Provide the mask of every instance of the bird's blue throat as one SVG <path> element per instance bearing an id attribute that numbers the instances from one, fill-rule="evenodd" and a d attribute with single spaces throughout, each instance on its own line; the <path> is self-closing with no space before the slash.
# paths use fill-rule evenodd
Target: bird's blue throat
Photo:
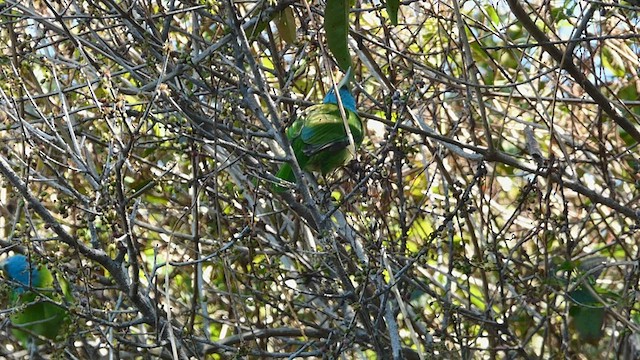
<path id="1" fill-rule="evenodd" d="M 20 293 L 26 290 L 30 287 L 37 287 L 40 282 L 40 272 L 36 266 L 30 265 L 26 257 L 22 255 L 15 255 L 5 260 L 3 267 L 8 278 L 22 286 L 15 289 L 18 293 Z"/>
<path id="2" fill-rule="evenodd" d="M 340 97 L 343 107 L 347 110 L 357 113 L 356 107 L 356 103 L 355 99 L 346 86 L 342 86 L 339 91 Z M 333 87 L 326 95 L 322 103 L 329 104 L 338 104 L 338 100 Z"/>

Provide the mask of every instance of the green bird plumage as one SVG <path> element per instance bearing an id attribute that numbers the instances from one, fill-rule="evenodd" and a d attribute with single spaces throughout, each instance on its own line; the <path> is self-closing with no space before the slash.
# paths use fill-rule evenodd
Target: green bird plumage
<path id="1" fill-rule="evenodd" d="M 54 341 L 68 324 L 69 320 L 67 311 L 54 303 L 62 300 L 61 296 L 54 291 L 53 284 L 54 279 L 50 271 L 44 266 L 37 266 L 30 264 L 27 258 L 22 255 L 14 255 L 4 260 L 0 265 L 5 274 L 11 288 L 10 295 L 11 306 L 16 308 L 15 312 L 10 316 L 13 334 L 26 349 L 41 342 L 41 338 L 47 338 Z M 68 301 L 72 300 L 68 282 L 59 277 L 58 279 L 65 297 Z"/>
<path id="2" fill-rule="evenodd" d="M 355 100 L 349 89 L 348 85 L 351 75 L 350 68 L 338 86 L 340 97 L 353 141 L 354 146 L 350 146 L 350 142 L 339 107 L 337 97 L 333 88 L 325 97 L 322 104 L 314 105 L 308 108 L 291 124 L 286 133 L 301 169 L 308 171 L 314 171 L 326 174 L 348 162 L 362 142 L 364 137 L 364 126 L 357 113 Z M 276 174 L 278 178 L 291 182 L 295 182 L 295 176 L 290 164 L 284 164 Z M 276 191 L 284 191 L 283 187 L 276 185 Z"/>

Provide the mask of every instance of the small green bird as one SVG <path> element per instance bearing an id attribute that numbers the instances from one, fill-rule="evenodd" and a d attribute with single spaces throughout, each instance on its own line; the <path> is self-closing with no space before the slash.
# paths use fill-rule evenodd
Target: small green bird
<path id="1" fill-rule="evenodd" d="M 290 142 L 298 163 L 303 170 L 320 172 L 324 175 L 345 164 L 351 159 L 362 142 L 364 137 L 364 126 L 357 113 L 355 99 L 351 93 L 348 86 L 351 76 L 351 69 L 349 69 L 344 77 L 338 85 L 340 100 L 342 104 L 353 141 L 352 145 L 345 127 L 338 103 L 338 98 L 333 88 L 327 93 L 322 104 L 314 105 L 306 109 L 301 116 L 296 119 L 287 130 L 286 135 Z M 291 182 L 295 182 L 295 176 L 290 165 L 285 163 L 275 175 L 279 178 Z M 281 185 L 275 185 L 276 191 L 281 192 L 285 190 Z"/>
<path id="2" fill-rule="evenodd" d="M 44 338 L 55 340 L 64 331 L 64 327 L 68 326 L 69 318 L 67 311 L 53 302 L 61 302 L 61 297 L 55 293 L 53 286 L 53 277 L 50 271 L 44 266 L 33 266 L 24 255 L 14 255 L 0 262 L 0 269 L 4 271 L 10 287 L 10 304 L 17 309 L 10 317 L 13 328 L 12 333 L 26 349 L 34 350 L 36 345 L 42 342 Z M 63 293 L 68 301 L 72 300 L 68 282 L 58 277 Z"/>

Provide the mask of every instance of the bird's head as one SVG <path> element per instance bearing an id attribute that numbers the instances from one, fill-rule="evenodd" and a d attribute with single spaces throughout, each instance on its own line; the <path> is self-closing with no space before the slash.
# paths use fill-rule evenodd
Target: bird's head
<path id="1" fill-rule="evenodd" d="M 344 108 L 353 112 L 357 112 L 356 107 L 356 103 L 355 99 L 351 93 L 349 89 L 349 83 L 351 79 L 352 75 L 351 68 L 349 68 L 343 78 L 337 86 L 339 90 L 340 99 Z M 333 86 L 329 92 L 326 95 L 322 103 L 329 104 L 338 104 L 338 99 L 334 87 Z"/>
<path id="2" fill-rule="evenodd" d="M 0 267 L 5 273 L 8 279 L 23 286 L 16 288 L 18 292 L 26 291 L 29 287 L 37 287 L 40 283 L 40 272 L 36 266 L 31 265 L 24 255 L 14 255 L 0 262 Z"/>

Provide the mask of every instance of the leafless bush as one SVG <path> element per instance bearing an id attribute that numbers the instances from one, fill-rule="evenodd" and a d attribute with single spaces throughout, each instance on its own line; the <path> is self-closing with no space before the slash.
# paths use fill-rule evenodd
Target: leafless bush
<path id="1" fill-rule="evenodd" d="M 638 100 L 638 8 L 590 2 L 564 9 L 561 4 L 421 2 L 402 2 L 398 27 L 389 25 L 383 5 L 358 1 L 352 11 L 350 41 L 356 75 L 354 91 L 369 132 L 354 162 L 326 177 L 306 176 L 296 189 L 275 195 L 272 186 L 278 166 L 293 157 L 283 130 L 300 109 L 317 102 L 340 75 L 324 45 L 323 2 L 202 2 L 64 1 L 26 3 L 7 0 L 2 8 L 0 107 L 3 123 L 0 171 L 3 175 L 0 222 L 4 252 L 29 252 L 69 278 L 77 303 L 69 306 L 75 325 L 62 342 L 42 347 L 39 351 L 86 359 L 101 356 L 131 357 L 202 358 L 215 353 L 222 358 L 468 358 L 594 358 L 633 357 L 636 322 L 638 187 Z M 283 42 L 271 19 L 287 6 L 293 8 L 297 26 L 296 43 Z M 3 356 L 18 357 L 24 353 L 9 335 L 10 322 L 1 323 Z"/>

